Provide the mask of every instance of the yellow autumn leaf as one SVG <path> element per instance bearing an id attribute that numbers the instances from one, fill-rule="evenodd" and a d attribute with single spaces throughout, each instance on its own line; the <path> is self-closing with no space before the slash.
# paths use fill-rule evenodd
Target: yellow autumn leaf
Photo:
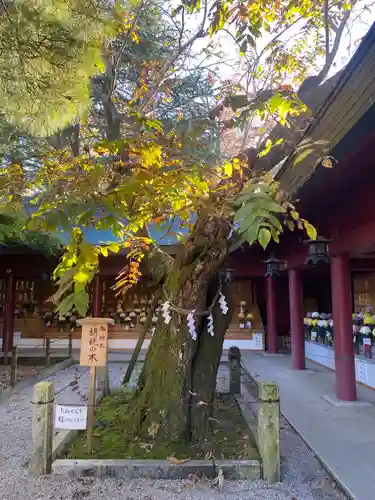
<path id="1" fill-rule="evenodd" d="M 231 177 L 233 172 L 233 167 L 231 163 L 225 163 L 223 169 L 224 167 L 224 170 L 225 174 L 229 177 Z"/>
<path id="2" fill-rule="evenodd" d="M 137 44 L 141 43 L 140 42 L 140 39 L 137 33 L 133 32 L 131 36 L 132 37 L 132 41 Z"/>
<path id="3" fill-rule="evenodd" d="M 173 456 L 168 456 L 167 459 L 168 463 L 174 465 L 178 465 L 186 463 L 190 461 L 191 459 L 191 457 L 186 459 L 179 459 Z"/>
<path id="4" fill-rule="evenodd" d="M 331 159 L 327 157 L 322 160 L 322 166 L 326 168 L 333 168 L 333 163 Z"/>
<path id="5" fill-rule="evenodd" d="M 306 221 L 303 221 L 304 226 L 307 234 L 311 240 L 316 240 L 317 238 L 317 231 L 315 227 L 313 225 Z"/>

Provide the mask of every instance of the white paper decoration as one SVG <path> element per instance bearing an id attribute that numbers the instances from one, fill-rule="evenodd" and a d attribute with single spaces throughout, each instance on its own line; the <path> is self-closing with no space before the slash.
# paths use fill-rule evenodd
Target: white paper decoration
<path id="1" fill-rule="evenodd" d="M 214 336 L 214 325 L 212 313 L 210 313 L 210 315 L 208 317 L 208 322 L 207 329 L 211 336 Z"/>
<path id="2" fill-rule="evenodd" d="M 194 311 L 187 315 L 187 321 L 189 332 L 193 340 L 196 340 L 197 338 L 196 329 L 195 331 L 195 326 Z"/>
<path id="3" fill-rule="evenodd" d="M 221 312 L 225 315 L 226 315 L 229 309 L 227 305 L 227 302 L 225 297 L 221 292 L 220 295 L 219 301 Z"/>
<path id="4" fill-rule="evenodd" d="M 163 303 L 162 308 L 162 315 L 164 319 L 165 324 L 169 324 L 171 320 L 170 307 L 170 305 L 168 301 L 167 301 Z"/>

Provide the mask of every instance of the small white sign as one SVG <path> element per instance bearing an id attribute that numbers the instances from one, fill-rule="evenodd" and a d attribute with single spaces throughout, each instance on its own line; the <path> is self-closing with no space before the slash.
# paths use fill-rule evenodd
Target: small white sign
<path id="1" fill-rule="evenodd" d="M 256 333 L 253 336 L 253 338 L 255 342 L 255 348 L 258 349 L 262 349 L 263 347 L 263 339 L 262 334 Z"/>
<path id="2" fill-rule="evenodd" d="M 357 369 L 357 380 L 361 383 L 365 384 L 367 379 L 366 370 L 367 367 L 365 362 L 360 360 L 358 360 L 356 361 Z"/>
<path id="3" fill-rule="evenodd" d="M 244 323 L 240 323 L 239 327 L 240 325 L 240 329 L 244 329 L 245 328 L 245 324 Z"/>
<path id="4" fill-rule="evenodd" d="M 87 428 L 87 406 L 77 406 L 55 405 L 55 417 L 54 424 L 55 428 L 60 429 L 66 429 L 83 430 Z"/>
<path id="5" fill-rule="evenodd" d="M 371 347 L 371 339 L 367 338 L 364 338 L 363 341 L 363 345 L 370 345 Z"/>
<path id="6" fill-rule="evenodd" d="M 317 336 L 317 332 L 316 331 L 312 331 L 311 334 L 311 340 L 316 340 Z"/>

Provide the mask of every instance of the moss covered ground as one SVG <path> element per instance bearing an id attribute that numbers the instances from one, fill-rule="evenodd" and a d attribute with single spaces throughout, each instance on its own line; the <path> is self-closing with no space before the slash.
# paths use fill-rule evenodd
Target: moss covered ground
<path id="1" fill-rule="evenodd" d="M 225 394 L 218 394 L 215 401 L 212 423 L 213 433 L 212 441 L 204 451 L 199 444 L 192 443 L 188 445 L 178 442 L 155 442 L 151 439 L 138 439 L 130 441 L 126 439 L 126 430 L 129 424 L 128 414 L 131 403 L 131 396 L 123 392 L 118 392 L 105 398 L 96 410 L 95 428 L 93 434 L 93 444 L 92 453 L 88 452 L 86 445 L 86 433 L 81 431 L 73 442 L 67 457 L 74 459 L 96 458 L 101 459 L 166 459 L 171 456 L 180 459 L 204 459 L 208 449 L 215 459 L 255 459 L 259 458 L 253 438 L 240 410 L 231 395 Z"/>

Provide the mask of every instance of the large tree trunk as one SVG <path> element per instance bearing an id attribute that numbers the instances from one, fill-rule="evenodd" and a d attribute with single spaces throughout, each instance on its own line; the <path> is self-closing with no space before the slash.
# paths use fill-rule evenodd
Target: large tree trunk
<path id="1" fill-rule="evenodd" d="M 171 267 L 163 289 L 164 298 L 180 310 L 172 313 L 172 321 L 167 326 L 161 316 L 158 322 L 155 333 L 149 348 L 133 402 L 132 411 L 129 419 L 133 424 L 133 434 L 148 438 L 172 441 L 198 442 L 206 449 L 211 440 L 207 438 L 211 428 L 212 403 L 214 399 L 217 371 L 220 360 L 224 336 L 230 320 L 231 310 L 224 317 L 216 300 L 212 313 L 214 318 L 215 333 L 212 338 L 206 328 L 207 321 L 205 316 L 196 316 L 197 339 L 193 341 L 187 326 L 187 311 L 201 311 L 207 309 L 218 296 L 219 289 L 228 296 L 227 286 L 219 280 L 218 271 L 227 254 L 228 225 L 220 220 L 200 215 L 193 234 Z"/>

